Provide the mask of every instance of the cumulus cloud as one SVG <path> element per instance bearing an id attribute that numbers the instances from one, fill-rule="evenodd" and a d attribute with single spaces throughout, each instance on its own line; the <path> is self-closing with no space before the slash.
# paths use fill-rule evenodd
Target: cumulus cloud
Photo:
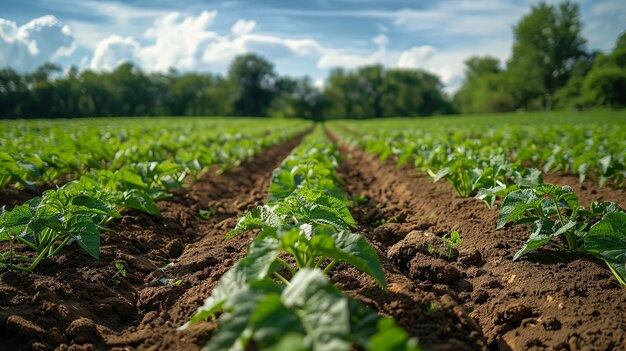
<path id="1" fill-rule="evenodd" d="M 145 45 L 140 45 L 138 40 L 130 37 L 111 36 L 99 42 L 90 63 L 93 69 L 111 69 L 115 62 L 132 61 L 149 71 L 164 71 L 172 67 L 183 70 L 206 70 L 223 71 L 236 55 L 251 52 L 258 53 L 272 60 L 290 56 L 303 56 L 318 55 L 324 49 L 317 41 L 310 39 L 288 39 L 275 36 L 252 33 L 256 23 L 255 21 L 237 20 L 231 28 L 232 37 L 220 34 L 211 29 L 218 11 L 203 11 L 199 16 L 184 16 L 176 11 L 157 18 L 149 29 L 144 33 Z"/>
<path id="2" fill-rule="evenodd" d="M 48 61 L 54 61 L 61 57 L 71 55 L 75 48 L 74 39 L 70 27 L 61 23 L 55 16 L 47 15 L 33 20 L 19 27 L 15 22 L 0 18 L 0 66 L 10 66 L 19 71 L 29 71 L 34 69 L 39 65 Z"/>
<path id="3" fill-rule="evenodd" d="M 370 50 L 326 47 L 314 39 L 291 39 L 253 32 L 256 25 L 255 21 L 238 20 L 233 24 L 229 33 L 221 34 L 212 29 L 217 15 L 217 11 L 205 11 L 197 16 L 187 16 L 174 12 L 158 17 L 144 33 L 143 42 L 131 37 L 111 36 L 99 42 L 90 63 L 92 69 L 111 70 L 124 61 L 132 61 L 148 71 L 164 71 L 172 67 L 182 70 L 207 70 L 224 72 L 233 58 L 237 55 L 250 52 L 255 52 L 275 62 L 279 62 L 285 58 L 292 61 L 298 57 L 305 58 L 318 69 L 323 70 L 336 67 L 355 68 L 366 65 L 380 64 L 390 67 L 422 69 L 429 70 L 440 76 L 444 85 L 454 88 L 462 80 L 464 54 L 458 50 L 453 53 L 441 52 L 432 46 L 427 45 L 411 47 L 405 51 L 388 49 L 390 39 L 382 33 L 370 39 L 374 47 Z M 323 86 L 318 80 L 317 86 Z"/>
<path id="4" fill-rule="evenodd" d="M 235 36 L 240 36 L 251 33 L 254 29 L 255 28 L 257 23 L 256 22 L 252 20 L 248 21 L 242 19 L 238 19 L 232 27 L 231 29 L 231 33 Z"/>
<path id="5" fill-rule="evenodd" d="M 122 37 L 117 35 L 113 35 L 99 42 L 95 48 L 93 57 L 90 65 L 92 69 L 112 70 L 123 62 L 135 62 L 139 61 L 140 44 L 131 37 Z"/>

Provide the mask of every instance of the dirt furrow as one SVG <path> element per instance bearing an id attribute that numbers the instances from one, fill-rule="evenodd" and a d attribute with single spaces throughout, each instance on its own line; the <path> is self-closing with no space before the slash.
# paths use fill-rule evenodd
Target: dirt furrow
<path id="1" fill-rule="evenodd" d="M 420 338 L 422 344 L 437 349 L 541 350 L 626 349 L 624 306 L 626 302 L 626 290 L 620 287 L 603 263 L 592 258 L 569 255 L 549 249 L 542 249 L 524 259 L 513 262 L 511 257 L 523 244 L 530 232 L 530 227 L 496 230 L 497 209 L 489 209 L 479 200 L 457 198 L 448 183 L 437 183 L 407 167 L 398 168 L 390 162 L 383 162 L 359 150 L 345 151 L 345 160 L 340 174 L 346 182 L 346 191 L 353 196 L 364 196 L 367 200 L 352 208 L 364 234 L 377 246 L 390 272 L 400 271 L 389 275 L 390 292 L 397 295 L 394 289 L 411 292 L 391 297 L 374 289 L 373 284 L 349 271 L 338 273 L 339 278 L 356 297 L 372 304 L 384 314 L 393 315 L 403 327 Z M 427 249 L 427 243 L 434 243 L 432 234 L 439 237 L 456 229 L 460 233 L 463 241 L 454 257 L 447 259 L 434 257 Z M 621 191 L 599 189 L 591 182 L 580 187 L 582 202 L 588 204 L 593 198 L 620 202 L 623 206 L 626 198 Z M 561 183 L 559 177 L 551 176 L 550 181 Z M 571 179 L 564 177 L 563 185 L 571 183 Z"/>
<path id="2" fill-rule="evenodd" d="M 73 350 L 111 349 L 128 350 L 199 349 L 199 344 L 209 336 L 213 326 L 210 322 L 202 323 L 187 332 L 177 333 L 176 328 L 188 320 L 225 271 L 245 253 L 249 240 L 245 235 L 228 241 L 224 241 L 224 234 L 235 225 L 237 216 L 251 208 L 267 201 L 267 191 L 273 170 L 301 140 L 301 136 L 284 144 L 267 150 L 252 160 L 221 175 L 209 175 L 169 199 L 158 203 L 163 217 L 157 218 L 134 211 L 127 212 L 122 220 L 112 226 L 113 232 L 102 235 L 101 258 L 98 262 L 72 244 L 59 255 L 42 261 L 36 272 L 30 274 L 15 272 L 5 273 L 0 278 L 0 350 L 66 350 L 70 344 Z M 203 219 L 199 214 L 200 210 L 216 211 L 207 219 Z M 125 278 L 114 264 L 121 263 L 125 270 Z"/>

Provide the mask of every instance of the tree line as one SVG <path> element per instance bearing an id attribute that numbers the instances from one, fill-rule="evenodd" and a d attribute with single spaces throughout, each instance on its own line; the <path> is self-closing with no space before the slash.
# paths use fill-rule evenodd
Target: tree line
<path id="1" fill-rule="evenodd" d="M 331 71 L 322 90 L 308 77 L 296 78 L 279 75 L 271 62 L 255 54 L 235 56 L 226 75 L 192 72 L 182 73 L 173 69 L 164 73 L 148 73 L 131 63 L 123 63 L 114 70 L 98 72 L 71 67 L 63 73 L 58 65 L 47 63 L 29 73 L 20 73 L 9 67 L 0 70 L 0 118 L 116 116 L 264 116 L 299 117 L 308 119 L 331 118 L 365 118 L 399 116 L 425 116 L 437 114 L 514 111 L 519 110 L 548 110 L 556 108 L 584 109 L 599 106 L 626 106 L 626 31 L 619 39 L 611 53 L 587 52 L 578 5 L 567 1 L 558 5 L 538 4 L 515 25 L 512 55 L 505 68 L 497 58 L 486 56 L 475 56 L 466 60 L 465 79 L 462 86 L 453 97 L 446 96 L 438 76 L 422 70 L 387 68 L 377 64 L 351 70 L 335 69 Z"/>
<path id="2" fill-rule="evenodd" d="M 435 75 L 420 70 L 388 69 L 379 65 L 350 70 L 336 69 L 331 72 L 325 89 L 318 89 L 309 77 L 297 78 L 279 76 L 270 62 L 255 54 L 246 54 L 234 58 L 225 77 L 210 73 L 180 73 L 174 70 L 164 73 L 147 73 L 131 63 L 123 63 L 111 72 L 79 71 L 73 66 L 62 76 L 58 65 L 46 63 L 32 73 L 21 74 L 10 68 L 0 69 L 0 116 L 4 118 L 111 116 L 263 116 L 298 117 L 307 119 L 348 117 L 363 118 L 389 116 L 420 116 L 453 112 L 452 104 L 442 91 L 443 86 Z"/>
<path id="3" fill-rule="evenodd" d="M 605 54 L 601 52 L 588 52 L 585 47 L 586 40 L 581 33 L 582 26 L 578 5 L 568 1 L 555 5 L 541 3 L 534 7 L 514 26 L 514 41 L 511 57 L 504 69 L 497 58 L 489 56 L 474 56 L 465 61 L 465 80 L 463 85 L 454 96 L 454 106 L 460 113 L 491 112 L 502 112 L 518 110 L 584 109 L 600 106 L 617 107 L 626 106 L 626 31 L 619 37 L 612 52 Z"/>

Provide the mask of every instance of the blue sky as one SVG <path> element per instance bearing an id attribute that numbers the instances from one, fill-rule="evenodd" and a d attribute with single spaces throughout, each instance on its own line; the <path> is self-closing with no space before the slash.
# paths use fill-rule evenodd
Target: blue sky
<path id="1" fill-rule="evenodd" d="M 125 61 L 133 61 L 147 71 L 164 71 L 171 66 L 183 71 L 194 70 L 224 73 L 233 57 L 244 52 L 257 52 L 274 62 L 279 73 L 294 76 L 310 75 L 320 86 L 332 67 L 352 68 L 367 64 L 380 63 L 390 67 L 423 68 L 439 75 L 447 90 L 452 93 L 460 84 L 463 76 L 463 62 L 468 56 L 490 54 L 504 61 L 509 57 L 512 40 L 512 26 L 538 1 L 524 0 L 456 0 L 422 1 L 391 0 L 387 1 L 361 0 L 272 1 L 142 0 L 120 1 L 78 0 L 3 0 L 0 4 L 0 66 L 11 66 L 22 71 L 27 71 L 46 61 L 58 62 L 65 67 L 74 64 L 83 69 L 108 70 Z M 626 0 L 582 1 L 574 1 L 579 4 L 589 49 L 607 51 L 611 49 L 620 33 L 626 29 Z"/>

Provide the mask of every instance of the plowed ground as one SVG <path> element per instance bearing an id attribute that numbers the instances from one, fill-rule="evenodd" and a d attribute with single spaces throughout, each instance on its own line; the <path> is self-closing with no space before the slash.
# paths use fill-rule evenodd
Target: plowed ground
<path id="1" fill-rule="evenodd" d="M 478 200 L 457 198 L 448 183 L 436 183 L 408 168 L 397 168 L 390 162 L 382 162 L 357 150 L 343 149 L 344 161 L 339 172 L 348 194 L 365 200 L 355 201 L 351 209 L 361 231 L 377 249 L 387 274 L 389 292 L 381 291 L 369 277 L 345 265 L 338 265 L 331 273 L 332 279 L 349 295 L 377 309 L 381 314 L 392 316 L 424 346 L 437 350 L 597 350 L 626 349 L 625 289 L 619 286 L 607 268 L 598 260 L 543 249 L 518 261 L 511 261 L 512 256 L 524 243 L 531 228 L 495 230 L 497 210 L 488 208 Z M 187 189 L 158 204 L 163 215 L 161 219 L 130 211 L 103 236 L 101 260 L 97 262 L 73 245 L 54 258 L 47 258 L 34 273 L 4 273 L 0 278 L 0 350 L 198 350 L 216 327 L 214 322 L 201 323 L 183 332 L 177 332 L 176 328 L 186 322 L 209 294 L 223 273 L 245 254 L 252 233 L 224 241 L 224 234 L 235 225 L 237 216 L 266 201 L 272 171 L 301 139 L 297 139 L 271 149 L 225 174 L 207 176 Z M 582 188 L 573 176 L 548 175 L 545 181 L 573 185 L 585 204 L 593 200 L 617 201 L 626 207 L 626 191 L 599 187 L 588 181 Z M 463 241 L 453 258 L 434 258 L 425 248 L 453 229 L 460 231 Z M 207 220 L 197 215 L 200 209 L 215 208 L 217 213 Z M 122 263 L 129 274 L 122 278 L 116 269 L 114 263 Z"/>

